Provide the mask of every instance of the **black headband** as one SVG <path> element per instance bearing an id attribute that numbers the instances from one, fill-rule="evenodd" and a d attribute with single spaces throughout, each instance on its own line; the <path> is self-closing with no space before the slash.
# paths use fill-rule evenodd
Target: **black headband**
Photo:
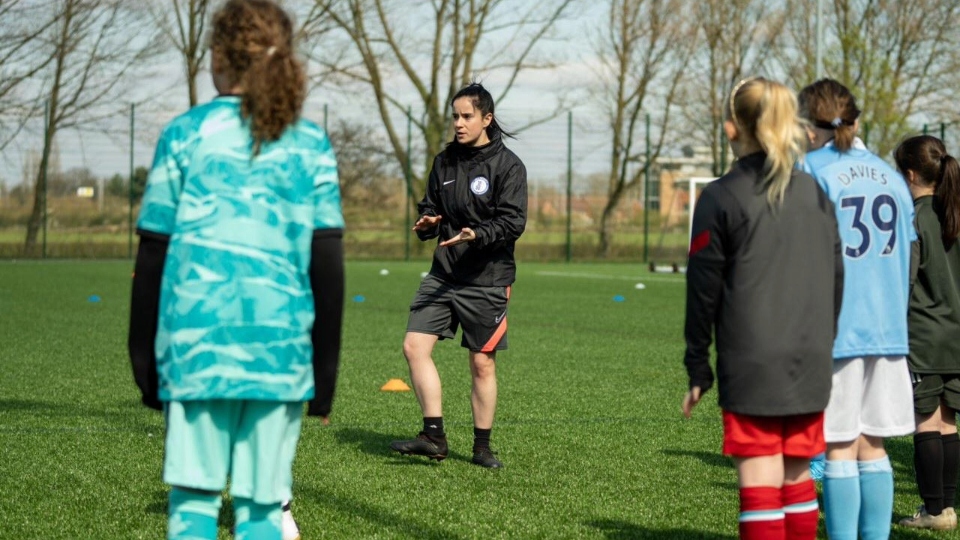
<path id="1" fill-rule="evenodd" d="M 835 130 L 840 127 L 844 125 L 849 126 L 853 126 L 855 122 L 849 122 L 842 119 L 836 116 L 832 121 L 814 120 L 812 123 L 815 127 L 827 130 Z"/>

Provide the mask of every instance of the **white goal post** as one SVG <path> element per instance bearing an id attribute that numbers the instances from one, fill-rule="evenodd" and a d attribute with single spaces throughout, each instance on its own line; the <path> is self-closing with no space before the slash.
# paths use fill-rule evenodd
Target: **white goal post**
<path id="1" fill-rule="evenodd" d="M 699 185 L 703 186 L 717 179 L 717 177 L 692 177 L 688 179 L 689 193 L 689 211 L 688 234 L 688 247 L 691 240 L 692 242 L 692 233 L 694 210 L 698 195 L 697 186 Z"/>

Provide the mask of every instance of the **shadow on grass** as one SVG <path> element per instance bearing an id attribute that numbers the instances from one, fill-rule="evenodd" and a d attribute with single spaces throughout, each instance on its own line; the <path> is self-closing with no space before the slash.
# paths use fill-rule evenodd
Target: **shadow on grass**
<path id="1" fill-rule="evenodd" d="M 168 507 L 169 499 L 167 490 L 156 490 L 153 494 L 152 499 L 145 507 L 145 512 L 152 514 L 157 514 L 166 515 L 168 512 Z"/>
<path id="2" fill-rule="evenodd" d="M 896 476 L 909 479 L 912 484 L 915 478 L 914 465 L 914 446 L 912 437 L 898 437 L 884 440 L 884 445 L 886 449 Z"/>
<path id="3" fill-rule="evenodd" d="M 87 408 L 73 404 L 69 407 L 65 407 L 61 401 L 49 400 L 5 399 L 0 399 L 0 412 L 48 412 L 60 416 L 76 416 L 113 414 L 126 413 L 132 411 L 150 411 L 137 400 L 111 401 L 107 407 Z"/>
<path id="4" fill-rule="evenodd" d="M 57 412 L 57 409 L 61 409 L 65 408 L 62 403 L 58 404 L 52 402 L 9 399 L 4 400 L 0 398 L 0 412 L 35 412 L 48 411 Z"/>
<path id="5" fill-rule="evenodd" d="M 390 442 L 399 438 L 389 434 L 380 433 L 364 429 L 347 427 L 336 429 L 334 435 L 338 442 L 342 444 L 354 447 L 367 454 L 386 457 L 396 454 L 390 448 Z"/>
<path id="6" fill-rule="evenodd" d="M 65 407 L 62 402 L 43 400 L 7 399 L 0 401 L 0 413 L 13 413 L 11 420 L 0 425 L 0 431 L 46 432 L 50 433 L 84 431 L 97 432 L 122 431 L 141 432 L 145 434 L 153 434 L 162 428 L 162 413 L 148 409 L 135 400 L 114 401 L 105 406 L 86 406 L 75 403 Z M 37 425 L 38 421 L 46 422 L 42 425 Z"/>
<path id="7" fill-rule="evenodd" d="M 412 519 L 402 514 L 362 501 L 335 495 L 330 493 L 317 490 L 308 486 L 302 486 L 302 495 L 297 496 L 308 498 L 325 507 L 334 509 L 339 512 L 354 516 L 365 522 L 377 525 L 384 531 L 393 531 L 385 536 L 392 536 L 433 540 L 457 540 L 465 537 L 458 535 L 455 531 L 447 529 L 425 522 Z M 340 536 L 335 525 L 331 524 L 327 532 L 334 537 Z"/>
<path id="8" fill-rule="evenodd" d="M 725 468 L 733 468 L 733 463 L 729 458 L 719 453 L 672 449 L 662 449 L 661 453 L 671 456 L 692 457 L 698 459 L 703 463 L 710 466 Z"/>
<path id="9" fill-rule="evenodd" d="M 688 540 L 692 539 L 709 540 L 736 540 L 736 536 L 685 529 L 657 529 L 619 520 L 602 519 L 585 522 L 585 525 L 598 529 L 609 540 L 630 540 L 639 539 L 662 540 Z"/>
<path id="10" fill-rule="evenodd" d="M 435 466 L 441 463 L 421 456 L 403 456 L 390 448 L 390 442 L 409 437 L 409 435 L 391 435 L 358 428 L 343 428 L 337 430 L 334 435 L 339 443 L 352 446 L 367 454 L 389 458 L 388 464 L 405 465 Z M 470 462 L 473 455 L 465 455 L 452 451 L 446 458 L 456 460 Z"/>

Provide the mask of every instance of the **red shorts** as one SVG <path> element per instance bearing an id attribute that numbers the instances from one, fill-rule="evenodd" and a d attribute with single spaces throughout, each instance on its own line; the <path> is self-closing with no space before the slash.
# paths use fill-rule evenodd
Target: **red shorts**
<path id="1" fill-rule="evenodd" d="M 735 457 L 751 457 L 781 454 L 788 457 L 809 458 L 827 450 L 823 430 L 823 412 L 800 415 L 765 417 L 744 415 L 723 411 L 724 436 L 723 441 L 723 454 Z"/>

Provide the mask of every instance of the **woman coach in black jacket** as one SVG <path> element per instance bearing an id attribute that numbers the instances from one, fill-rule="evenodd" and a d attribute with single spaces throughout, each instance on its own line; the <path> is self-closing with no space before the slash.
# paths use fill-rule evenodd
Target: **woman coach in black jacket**
<path id="1" fill-rule="evenodd" d="M 482 85 L 474 83 L 462 88 L 451 101 L 455 139 L 435 158 L 425 196 L 418 206 L 420 217 L 413 229 L 422 241 L 440 237 L 430 272 L 423 280 L 411 306 L 403 349 L 410 371 L 411 379 L 423 413 L 423 429 L 415 439 L 392 442 L 391 448 L 403 454 L 423 455 L 439 461 L 447 457 L 448 451 L 442 419 L 441 382 L 432 357 L 433 348 L 439 339 L 453 338 L 459 325 L 463 328 L 461 345 L 468 349 L 472 379 L 471 399 L 474 423 L 473 464 L 497 469 L 503 465 L 491 452 L 489 444 L 497 397 L 495 366 L 496 351 L 507 348 L 507 306 L 515 273 L 514 247 L 525 228 L 527 200 L 525 167 L 518 157 L 503 145 L 504 133 L 495 119 L 493 98 Z"/>

